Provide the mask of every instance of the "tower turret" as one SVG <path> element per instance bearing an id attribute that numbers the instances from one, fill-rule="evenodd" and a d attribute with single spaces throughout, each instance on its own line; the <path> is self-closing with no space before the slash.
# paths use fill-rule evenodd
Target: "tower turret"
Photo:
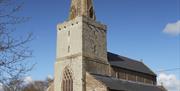
<path id="1" fill-rule="evenodd" d="M 96 20 L 96 18 L 93 4 L 93 0 L 72 0 L 70 11 L 69 20 L 71 20 L 77 17 L 78 16 L 85 16 L 90 18 L 94 20 Z"/>

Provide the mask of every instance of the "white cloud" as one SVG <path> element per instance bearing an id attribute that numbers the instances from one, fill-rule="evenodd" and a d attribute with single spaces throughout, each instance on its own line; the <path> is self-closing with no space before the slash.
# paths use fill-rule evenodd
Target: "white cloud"
<path id="1" fill-rule="evenodd" d="M 160 73 L 158 76 L 158 85 L 162 85 L 169 91 L 180 91 L 180 80 L 178 80 L 176 76 L 174 74 L 170 74 Z"/>
<path id="2" fill-rule="evenodd" d="M 180 33 L 180 20 L 179 20 L 175 23 L 171 23 L 167 24 L 164 30 L 162 31 L 165 33 L 173 35 L 179 35 Z"/>
<path id="3" fill-rule="evenodd" d="M 24 78 L 24 84 L 34 83 L 32 82 L 34 82 L 32 78 L 33 77 L 28 76 Z"/>
<path id="4" fill-rule="evenodd" d="M 0 91 L 4 91 L 3 88 L 3 86 L 0 82 Z"/>
<path id="5" fill-rule="evenodd" d="M 53 79 L 53 76 L 49 74 L 47 77 L 47 79 Z"/>

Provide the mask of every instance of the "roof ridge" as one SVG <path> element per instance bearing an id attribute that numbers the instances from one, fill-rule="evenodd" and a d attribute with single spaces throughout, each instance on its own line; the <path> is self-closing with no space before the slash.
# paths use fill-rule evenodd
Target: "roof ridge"
<path id="1" fill-rule="evenodd" d="M 115 55 L 119 57 L 124 57 L 122 58 L 131 59 L 129 61 L 139 62 L 140 63 L 144 63 L 141 61 L 136 59 L 130 58 L 126 56 L 121 55 L 110 52 L 107 52 L 114 55 Z"/>

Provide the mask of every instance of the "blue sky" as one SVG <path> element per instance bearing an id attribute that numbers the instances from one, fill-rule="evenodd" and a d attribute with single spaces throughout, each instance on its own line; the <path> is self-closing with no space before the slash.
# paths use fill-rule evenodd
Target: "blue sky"
<path id="1" fill-rule="evenodd" d="M 108 51 L 109 51 L 138 60 L 143 60 L 143 62 L 155 71 L 180 67 L 180 35 L 172 35 L 162 32 L 168 23 L 174 23 L 180 20 L 180 0 L 94 0 L 96 14 L 97 16 L 97 20 L 107 25 L 108 27 Z M 54 75 L 54 67 L 56 48 L 56 25 L 61 22 L 66 21 L 69 13 L 70 4 L 70 0 L 25 0 L 25 4 L 22 10 L 19 15 L 22 16 L 27 16 L 32 17 L 30 21 L 23 24 L 17 25 L 17 36 L 23 36 L 29 32 L 33 32 L 35 38 L 30 44 L 31 49 L 34 51 L 33 58 L 29 59 L 31 61 L 37 63 L 34 69 L 28 74 L 37 80 L 43 79 L 49 75 Z M 174 70 L 175 71 L 165 72 L 174 74 L 180 78 L 180 71 Z"/>

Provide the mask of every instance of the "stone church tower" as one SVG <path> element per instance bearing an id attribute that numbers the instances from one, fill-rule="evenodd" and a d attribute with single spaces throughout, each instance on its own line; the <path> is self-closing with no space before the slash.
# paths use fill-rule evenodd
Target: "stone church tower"
<path id="1" fill-rule="evenodd" d="M 168 91 L 161 86 L 157 86 L 156 74 L 142 62 L 129 58 L 113 53 L 107 51 L 106 33 L 107 33 L 106 25 L 100 23 L 96 21 L 96 18 L 93 4 L 93 0 L 72 0 L 69 17 L 65 22 L 57 25 L 57 49 L 55 67 L 55 76 L 54 80 L 47 90 L 48 91 Z"/>
<path id="2" fill-rule="evenodd" d="M 109 73 L 109 68 L 110 66 L 107 59 L 107 49 L 106 34 L 107 30 L 106 29 L 106 25 L 101 24 L 101 23 L 96 21 L 96 18 L 93 4 L 93 0 L 72 0 L 69 17 L 69 19 L 63 23 L 57 25 L 57 53 L 55 67 L 55 68 L 54 91 L 88 91 L 88 89 L 92 89 L 92 87 L 88 86 L 92 83 L 88 83 L 91 76 L 90 74 L 107 75 L 108 77 Z"/>

